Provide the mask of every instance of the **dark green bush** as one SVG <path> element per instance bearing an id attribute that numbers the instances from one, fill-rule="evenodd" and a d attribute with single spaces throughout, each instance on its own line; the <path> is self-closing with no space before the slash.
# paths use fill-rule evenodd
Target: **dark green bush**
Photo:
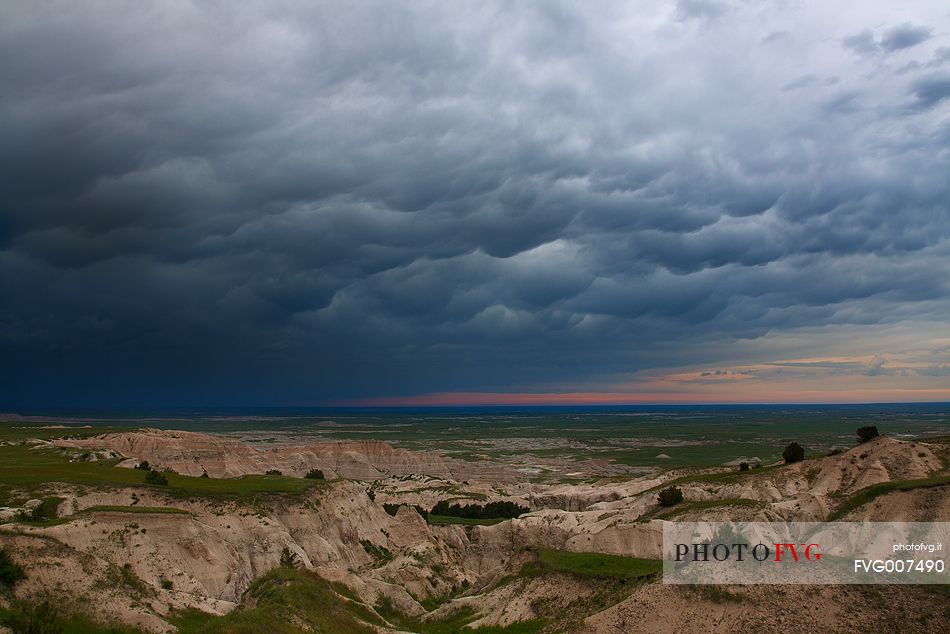
<path id="1" fill-rule="evenodd" d="M 265 475 L 273 475 L 278 476 L 283 475 L 281 471 L 277 469 L 270 469 L 265 472 Z"/>
<path id="2" fill-rule="evenodd" d="M 280 561 L 280 566 L 286 568 L 297 568 L 300 562 L 298 555 L 286 546 L 281 550 Z"/>
<path id="3" fill-rule="evenodd" d="M 659 492 L 657 496 L 658 503 L 662 506 L 667 507 L 676 505 L 684 499 L 682 491 L 679 487 L 671 486 Z"/>
<path id="4" fill-rule="evenodd" d="M 739 467 L 739 471 L 747 471 L 751 468 L 748 462 L 740 462 Z"/>
<path id="5" fill-rule="evenodd" d="M 325 479 L 324 473 L 319 469 L 312 469 L 303 477 L 310 479 L 316 479 L 321 480 Z"/>
<path id="6" fill-rule="evenodd" d="M 860 443 L 866 442 L 880 435 L 878 430 L 876 426 L 862 426 L 855 431 L 857 435 Z"/>
<path id="7" fill-rule="evenodd" d="M 145 478 L 145 483 L 149 484 L 158 485 L 167 485 L 168 481 L 167 477 L 162 473 L 152 469 L 147 472 Z"/>
<path id="8" fill-rule="evenodd" d="M 509 501 L 488 502 L 484 505 L 474 504 L 467 504 L 463 506 L 456 503 L 450 505 L 448 501 L 442 499 L 428 512 L 433 515 L 449 516 L 476 519 L 513 518 L 529 511 L 528 507 L 518 505 Z"/>
<path id="9" fill-rule="evenodd" d="M 790 464 L 804 460 L 805 452 L 803 448 L 798 443 L 792 442 L 783 451 L 782 456 L 786 464 Z"/>
<path id="10" fill-rule="evenodd" d="M 147 460 L 143 460 L 134 468 L 147 471 L 151 470 L 150 469 L 150 465 L 148 461 Z"/>
<path id="11" fill-rule="evenodd" d="M 14 586 L 17 582 L 25 578 L 25 574 L 23 568 L 19 565 L 13 562 L 5 548 L 0 548 L 0 585 L 10 588 Z"/>

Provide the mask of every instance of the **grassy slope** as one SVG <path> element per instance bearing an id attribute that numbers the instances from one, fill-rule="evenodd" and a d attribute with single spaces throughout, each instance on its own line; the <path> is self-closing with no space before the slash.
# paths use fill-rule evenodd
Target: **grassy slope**
<path id="1" fill-rule="evenodd" d="M 314 574 L 302 570 L 278 568 L 254 581 L 243 596 L 241 604 L 235 611 L 221 617 L 190 610 L 180 614 L 175 621 L 181 634 L 207 634 L 224 633 L 233 634 L 270 632 L 280 634 L 304 631 L 303 625 L 309 626 L 310 631 L 331 632 L 342 634 L 372 634 L 375 630 L 364 621 L 382 624 L 381 620 L 360 604 L 346 599 L 337 594 L 326 581 Z"/>
<path id="2" fill-rule="evenodd" d="M 0 445 L 0 504 L 12 501 L 15 489 L 31 496 L 53 482 L 94 487 L 115 487 L 150 486 L 176 497 L 214 497 L 233 498 L 252 497 L 259 494 L 275 493 L 295 495 L 304 493 L 314 487 L 321 485 L 321 481 L 281 476 L 249 475 L 237 478 L 218 479 L 193 477 L 170 473 L 166 474 L 169 482 L 167 486 L 146 485 L 144 481 L 146 472 L 138 469 L 115 468 L 116 461 L 69 461 L 83 452 L 43 447 L 35 448 L 22 444 Z"/>
<path id="3" fill-rule="evenodd" d="M 537 566 L 540 573 L 560 572 L 587 578 L 610 578 L 618 580 L 628 580 L 644 578 L 662 571 L 662 561 L 588 552 L 572 552 L 561 550 L 541 548 L 538 552 Z"/>
<path id="4" fill-rule="evenodd" d="M 894 491 L 907 491 L 922 488 L 950 485 L 950 475 L 938 475 L 929 478 L 897 481 L 881 483 L 867 487 L 858 491 L 848 498 L 828 517 L 828 521 L 838 520 L 854 510 L 872 501 L 878 497 Z"/>

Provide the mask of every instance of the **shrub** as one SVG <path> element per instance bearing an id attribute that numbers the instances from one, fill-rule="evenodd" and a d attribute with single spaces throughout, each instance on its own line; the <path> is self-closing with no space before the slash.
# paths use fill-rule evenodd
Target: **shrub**
<path id="1" fill-rule="evenodd" d="M 265 472 L 265 475 L 270 475 L 281 476 L 282 474 L 281 470 L 275 469 L 270 469 Z"/>
<path id="2" fill-rule="evenodd" d="M 321 480 L 325 479 L 324 473 L 319 469 L 312 469 L 303 477 L 310 479 L 316 479 Z"/>
<path id="3" fill-rule="evenodd" d="M 148 461 L 144 460 L 140 462 L 136 466 L 135 468 L 138 469 L 148 471 L 150 470 L 150 465 Z"/>
<path id="4" fill-rule="evenodd" d="M 25 574 L 21 566 L 13 562 L 5 548 L 0 548 L 0 585 L 7 587 L 13 587 L 19 581 L 25 578 Z"/>
<path id="5" fill-rule="evenodd" d="M 385 503 L 382 505 L 385 512 L 392 516 L 396 515 L 401 504 Z"/>
<path id="6" fill-rule="evenodd" d="M 297 568 L 299 565 L 299 556 L 286 546 L 281 550 L 280 561 L 280 566 L 286 568 Z"/>
<path id="7" fill-rule="evenodd" d="M 201 475 L 200 478 L 209 478 L 209 476 L 206 470 L 203 470 Z"/>
<path id="8" fill-rule="evenodd" d="M 798 443 L 792 442 L 783 451 L 782 456 L 786 464 L 790 464 L 804 460 L 805 452 L 803 448 Z"/>
<path id="9" fill-rule="evenodd" d="M 844 451 L 843 449 L 835 447 L 828 454 L 828 456 L 833 456 L 842 454 Z"/>
<path id="10" fill-rule="evenodd" d="M 750 467 L 748 462 L 740 462 L 739 467 L 739 471 L 747 471 L 751 468 Z"/>
<path id="11" fill-rule="evenodd" d="M 658 503 L 662 506 L 667 507 L 672 506 L 684 500 L 682 491 L 679 487 L 671 486 L 659 492 L 657 496 Z"/>
<path id="12" fill-rule="evenodd" d="M 145 478 L 145 483 L 149 484 L 158 485 L 168 485 L 168 479 L 164 474 L 152 469 L 147 472 Z"/>
<path id="13" fill-rule="evenodd" d="M 166 578 L 161 578 L 160 583 L 161 587 L 166 590 L 172 590 L 174 586 L 173 582 Z"/>
<path id="14" fill-rule="evenodd" d="M 860 443 L 866 442 L 880 435 L 876 426 L 862 426 L 855 431 L 857 435 Z"/>

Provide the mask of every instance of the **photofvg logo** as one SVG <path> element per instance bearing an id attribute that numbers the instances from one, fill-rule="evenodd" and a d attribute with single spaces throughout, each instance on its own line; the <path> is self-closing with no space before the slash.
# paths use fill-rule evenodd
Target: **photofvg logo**
<path id="1" fill-rule="evenodd" d="M 943 560 L 943 543 L 950 542 L 950 523 L 850 522 L 810 523 L 710 522 L 665 522 L 663 526 L 664 583 L 701 584 L 762 584 L 949 583 Z"/>
<path id="2" fill-rule="evenodd" d="M 689 544 L 675 543 L 675 562 L 700 561 L 707 562 L 711 560 L 721 562 L 733 559 L 738 562 L 742 562 L 749 558 L 759 562 L 771 561 L 775 563 L 807 561 L 821 561 L 821 546 L 816 543 L 801 544 L 789 543 L 775 543 L 768 545 L 761 542 L 753 545 L 746 543 L 734 543 L 730 544 L 702 542 Z"/>

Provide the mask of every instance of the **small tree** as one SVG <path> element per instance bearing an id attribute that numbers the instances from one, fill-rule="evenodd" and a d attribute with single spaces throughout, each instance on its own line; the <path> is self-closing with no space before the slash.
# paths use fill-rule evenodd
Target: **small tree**
<path id="1" fill-rule="evenodd" d="M 281 551 L 280 560 L 280 566 L 286 568 L 297 568 L 300 562 L 298 556 L 292 550 L 285 546 Z"/>
<path id="2" fill-rule="evenodd" d="M 162 473 L 156 470 L 152 469 L 147 472 L 145 478 L 145 484 L 162 485 L 167 485 L 168 481 L 167 477 Z"/>
<path id="3" fill-rule="evenodd" d="M 792 442 L 783 451 L 782 456 L 786 464 L 790 464 L 804 460 L 805 452 L 803 448 L 796 442 Z"/>
<path id="4" fill-rule="evenodd" d="M 880 435 L 876 426 L 862 426 L 856 430 L 857 435 L 860 443 L 864 443 Z"/>
<path id="5" fill-rule="evenodd" d="M 0 586 L 11 588 L 19 581 L 25 578 L 25 574 L 23 568 L 19 565 L 13 562 L 5 548 L 0 548 Z"/>
<path id="6" fill-rule="evenodd" d="M 303 477 L 310 479 L 316 479 L 321 480 L 325 479 L 324 473 L 319 469 L 312 469 Z"/>
<path id="7" fill-rule="evenodd" d="M 683 494 L 681 489 L 675 486 L 671 486 L 658 493 L 657 498 L 658 501 L 661 506 L 668 507 L 672 506 L 684 500 Z"/>

